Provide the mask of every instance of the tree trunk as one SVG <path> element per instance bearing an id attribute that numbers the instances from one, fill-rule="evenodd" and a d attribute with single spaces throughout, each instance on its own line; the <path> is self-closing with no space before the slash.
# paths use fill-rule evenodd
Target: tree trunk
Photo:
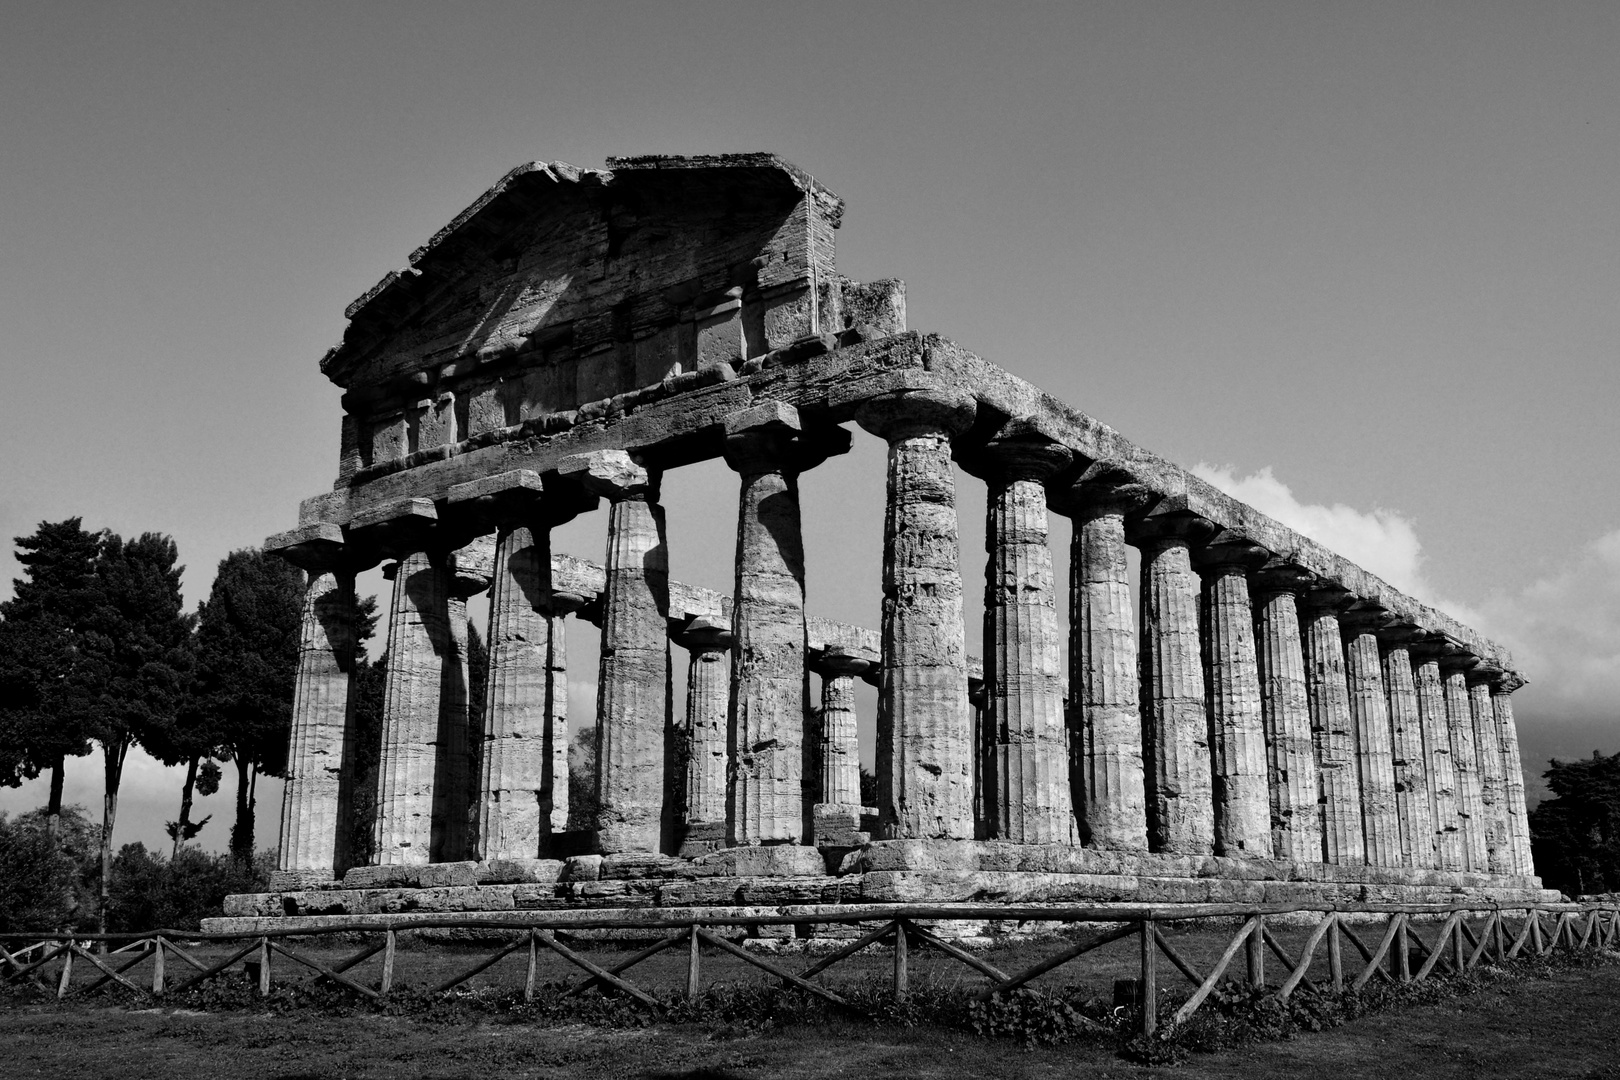
<path id="1" fill-rule="evenodd" d="M 108 931 L 108 919 L 110 866 L 112 858 L 111 840 L 115 822 L 119 787 L 129 743 L 126 738 L 117 741 L 103 744 L 105 789 L 100 850 L 100 871 L 98 932 L 105 935 Z M 103 940 L 100 951 L 106 952 L 106 944 Z"/>
<path id="2" fill-rule="evenodd" d="M 239 751 L 235 756 L 238 779 L 236 798 L 236 816 L 231 833 L 230 850 L 233 858 L 250 863 L 252 855 L 253 832 L 252 809 L 249 792 L 251 762 Z"/>
<path id="3" fill-rule="evenodd" d="M 64 781 L 64 756 L 58 756 L 52 767 L 47 809 L 47 833 L 53 841 L 59 833 Z"/>
<path id="4" fill-rule="evenodd" d="M 193 792 L 199 765 L 199 755 L 194 755 L 190 758 L 186 777 L 183 785 L 182 796 L 171 856 L 171 860 L 176 857 L 187 833 L 193 801 Z"/>

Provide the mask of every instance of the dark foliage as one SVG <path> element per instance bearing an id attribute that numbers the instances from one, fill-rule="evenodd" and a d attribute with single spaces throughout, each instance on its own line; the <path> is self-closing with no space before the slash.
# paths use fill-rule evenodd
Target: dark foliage
<path id="1" fill-rule="evenodd" d="M 1605 755 L 1594 750 L 1592 758 L 1566 762 L 1553 759 L 1543 775 L 1556 797 L 1542 801 L 1529 815 L 1534 863 L 1545 884 L 1572 896 L 1620 891 L 1620 753 Z"/>
<path id="2" fill-rule="evenodd" d="M 146 850 L 142 843 L 125 844 L 113 861 L 109 901 L 109 929 L 114 932 L 137 932 L 163 928 L 197 930 L 203 918 L 221 916 L 225 896 L 234 893 L 260 892 L 267 888 L 269 872 L 275 862 L 273 852 L 262 852 L 249 863 L 230 855 L 210 855 L 194 847 L 182 847 L 173 859 Z"/>
<path id="3" fill-rule="evenodd" d="M 64 758 L 88 753 L 87 717 L 96 691 L 95 676 L 99 669 L 88 650 L 102 596 L 97 570 L 106 535 L 84 531 L 79 517 L 55 523 L 42 522 L 32 535 L 14 539 L 25 576 L 13 581 L 13 597 L 0 605 L 0 784 L 15 786 L 50 769 L 59 769 Z M 59 799 L 59 776 L 52 792 Z"/>
<path id="4" fill-rule="evenodd" d="M 0 932 L 73 929 L 93 925 L 95 888 L 98 872 L 99 830 L 80 806 L 63 807 L 53 830 L 47 810 L 37 810 L 9 818 L 0 812 Z"/>

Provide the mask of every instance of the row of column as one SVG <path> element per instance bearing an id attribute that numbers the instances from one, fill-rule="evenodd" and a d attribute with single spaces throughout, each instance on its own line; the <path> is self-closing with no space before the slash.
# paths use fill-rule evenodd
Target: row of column
<path id="1" fill-rule="evenodd" d="M 879 684 L 877 799 L 882 835 L 1086 844 L 1100 848 L 1513 873 L 1531 873 L 1510 683 L 1445 642 L 1431 639 L 1189 513 L 1145 513 L 1157 498 L 1121 471 L 1095 464 L 1075 478 L 1070 452 L 1026 423 L 1010 422 L 965 462 L 989 482 L 983 715 L 969 705 L 951 444 L 975 419 L 972 397 L 936 382 L 861 403 L 856 422 L 889 442 L 881 655 L 825 654 L 819 731 L 806 723 L 808 686 L 798 474 L 849 445 L 841 429 L 806 430 L 791 406 L 768 402 L 725 418 L 724 457 L 741 479 L 733 619 L 693 621 L 679 639 L 692 652 L 685 718 L 672 717 L 667 544 L 656 476 L 617 450 L 564 459 L 558 478 L 610 502 L 598 698 L 595 844 L 604 852 L 670 850 L 674 825 L 722 821 L 730 844 L 802 843 L 811 836 L 810 789 L 828 804 L 859 805 L 852 679 L 864 676 Z M 450 491 L 449 510 L 498 527 L 491 588 L 489 698 L 476 790 L 455 776 L 466 755 L 464 644 L 457 640 L 455 558 L 422 543 L 398 553 L 376 827 L 379 862 L 424 862 L 470 848 L 483 858 L 533 856 L 566 809 L 566 685 L 559 620 L 572 600 L 551 590 L 548 529 L 564 516 L 534 473 L 489 478 Z M 312 557 L 283 843 L 285 869 L 342 865 L 333 843 L 353 643 L 331 614 L 352 603 L 352 585 Z M 1048 535 L 1048 495 L 1075 521 L 1068 642 L 1062 641 Z M 1140 626 L 1132 609 L 1125 551 L 1141 550 Z M 1074 692 L 1065 701 L 1060 671 L 1067 648 Z"/>

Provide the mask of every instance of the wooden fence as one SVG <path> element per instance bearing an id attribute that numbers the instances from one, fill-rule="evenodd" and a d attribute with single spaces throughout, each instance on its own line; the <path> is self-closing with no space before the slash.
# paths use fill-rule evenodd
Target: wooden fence
<path id="1" fill-rule="evenodd" d="M 875 945 L 892 946 L 893 998 L 907 998 L 912 952 L 930 949 L 966 966 L 987 980 L 976 996 L 986 1002 L 1109 944 L 1135 938 L 1142 1033 L 1152 1035 L 1160 1025 L 1159 984 L 1164 960 L 1195 989 L 1167 1020 L 1172 1028 L 1188 1021 L 1243 954 L 1240 982 L 1264 991 L 1268 952 L 1286 973 L 1272 994 L 1284 1003 L 1300 988 L 1324 947 L 1328 973 L 1316 984 L 1335 993 L 1359 990 L 1374 978 L 1400 983 L 1422 982 L 1438 972 L 1460 974 L 1488 959 L 1501 963 L 1524 954 L 1620 946 L 1620 906 L 1552 905 L 1521 909 L 1403 905 L 1343 907 L 1180 905 L 1137 907 L 1022 906 L 953 904 L 823 906 L 788 909 L 631 909 L 533 913 L 527 917 L 447 916 L 368 916 L 241 935 L 162 930 L 136 935 L 0 935 L 0 972 L 5 982 L 31 979 L 60 998 L 89 993 L 111 982 L 153 997 L 176 995 L 243 963 L 263 994 L 272 986 L 272 958 L 280 957 L 365 998 L 379 1000 L 394 987 L 401 934 L 442 930 L 518 931 L 516 938 L 433 989 L 447 992 L 514 953 L 526 953 L 525 1000 L 534 1000 L 541 951 L 554 953 L 582 972 L 563 998 L 596 987 L 618 991 L 658 1014 L 664 1006 L 653 994 L 624 977 L 627 971 L 665 950 L 685 949 L 687 998 L 703 991 L 702 946 L 726 953 L 778 980 L 841 1008 L 855 1009 L 848 999 L 816 979 L 839 963 Z M 1008 972 L 935 932 L 939 926 L 965 920 L 1095 924 L 1087 935 L 1020 971 Z M 789 971 L 782 960 L 751 952 L 720 931 L 748 931 L 765 925 L 854 926 L 876 926 L 799 971 Z M 1202 970 L 1173 946 L 1160 927 L 1198 925 L 1220 920 L 1242 920 L 1214 964 Z M 659 935 L 653 944 L 606 968 L 557 937 L 579 930 L 617 930 Z M 330 966 L 293 950 L 289 942 L 337 934 L 373 935 L 363 948 Z M 1315 919 L 1297 955 L 1290 953 L 1273 929 L 1283 920 L 1294 924 Z M 192 942 L 244 942 L 224 960 L 206 961 L 192 954 Z M 380 952 L 383 958 L 375 985 L 344 974 Z M 83 963 L 100 974 L 91 982 L 72 985 L 74 966 Z M 185 965 L 186 978 L 170 981 L 169 960 Z M 131 974 L 144 962 L 151 965 L 139 984 Z"/>

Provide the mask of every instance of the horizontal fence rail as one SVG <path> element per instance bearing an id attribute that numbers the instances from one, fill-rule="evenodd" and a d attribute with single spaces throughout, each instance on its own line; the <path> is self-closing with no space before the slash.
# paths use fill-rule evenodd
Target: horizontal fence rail
<path id="1" fill-rule="evenodd" d="M 848 999 L 816 979 L 840 963 L 876 945 L 892 948 L 892 996 L 907 999 L 912 951 L 928 949 L 959 963 L 986 979 L 976 998 L 987 1002 L 1098 949 L 1134 938 L 1141 1033 L 1152 1036 L 1160 1027 L 1160 967 L 1162 959 L 1193 988 L 1167 1021 L 1171 1029 L 1190 1021 L 1235 966 L 1231 980 L 1287 1003 L 1325 950 L 1327 976 L 1311 985 L 1336 993 L 1360 990 L 1375 979 L 1398 984 L 1421 983 L 1438 973 L 1462 974 L 1484 962 L 1573 950 L 1620 947 L 1620 906 L 1545 905 L 1523 908 L 1425 905 L 1287 906 L 1246 907 L 1208 904 L 1106 907 L 952 904 L 944 905 L 850 905 L 777 909 L 608 909 L 537 912 L 521 918 L 510 913 L 310 919 L 245 934 L 159 930 L 141 934 L 72 935 L 0 934 L 0 975 L 7 984 L 28 980 L 59 998 L 88 994 L 111 983 L 153 998 L 182 993 L 241 964 L 262 995 L 271 989 L 273 955 L 366 999 L 379 1000 L 394 988 L 401 935 L 440 930 L 517 931 L 517 937 L 432 989 L 450 992 L 515 953 L 527 956 L 524 1000 L 535 1001 L 542 953 L 554 954 L 582 973 L 559 997 L 573 997 L 593 988 L 620 993 L 659 1015 L 665 1004 L 624 974 L 657 954 L 684 948 L 688 1000 L 703 993 L 702 949 L 727 954 L 779 981 L 845 1010 L 857 1011 Z M 985 921 L 1096 924 L 1093 932 L 1019 971 L 1008 972 L 936 932 L 942 924 Z M 879 924 L 797 972 L 743 947 L 724 933 L 775 925 L 850 926 Z M 580 929 L 660 933 L 657 941 L 607 968 L 558 939 Z M 1189 927 L 1224 919 L 1242 920 L 1216 960 L 1203 971 L 1164 935 L 1163 926 Z M 378 935 L 337 963 L 324 963 L 290 949 L 287 941 L 342 935 Z M 1283 918 L 1313 920 L 1297 955 L 1290 952 L 1273 929 Z M 209 962 L 176 942 L 241 943 L 226 959 Z M 344 974 L 382 953 L 375 984 Z M 1274 988 L 1265 973 L 1268 953 L 1282 966 Z M 94 970 L 93 980 L 73 985 L 76 963 Z M 188 970 L 177 983 L 168 975 L 171 958 Z M 149 963 L 139 982 L 129 973 Z"/>

